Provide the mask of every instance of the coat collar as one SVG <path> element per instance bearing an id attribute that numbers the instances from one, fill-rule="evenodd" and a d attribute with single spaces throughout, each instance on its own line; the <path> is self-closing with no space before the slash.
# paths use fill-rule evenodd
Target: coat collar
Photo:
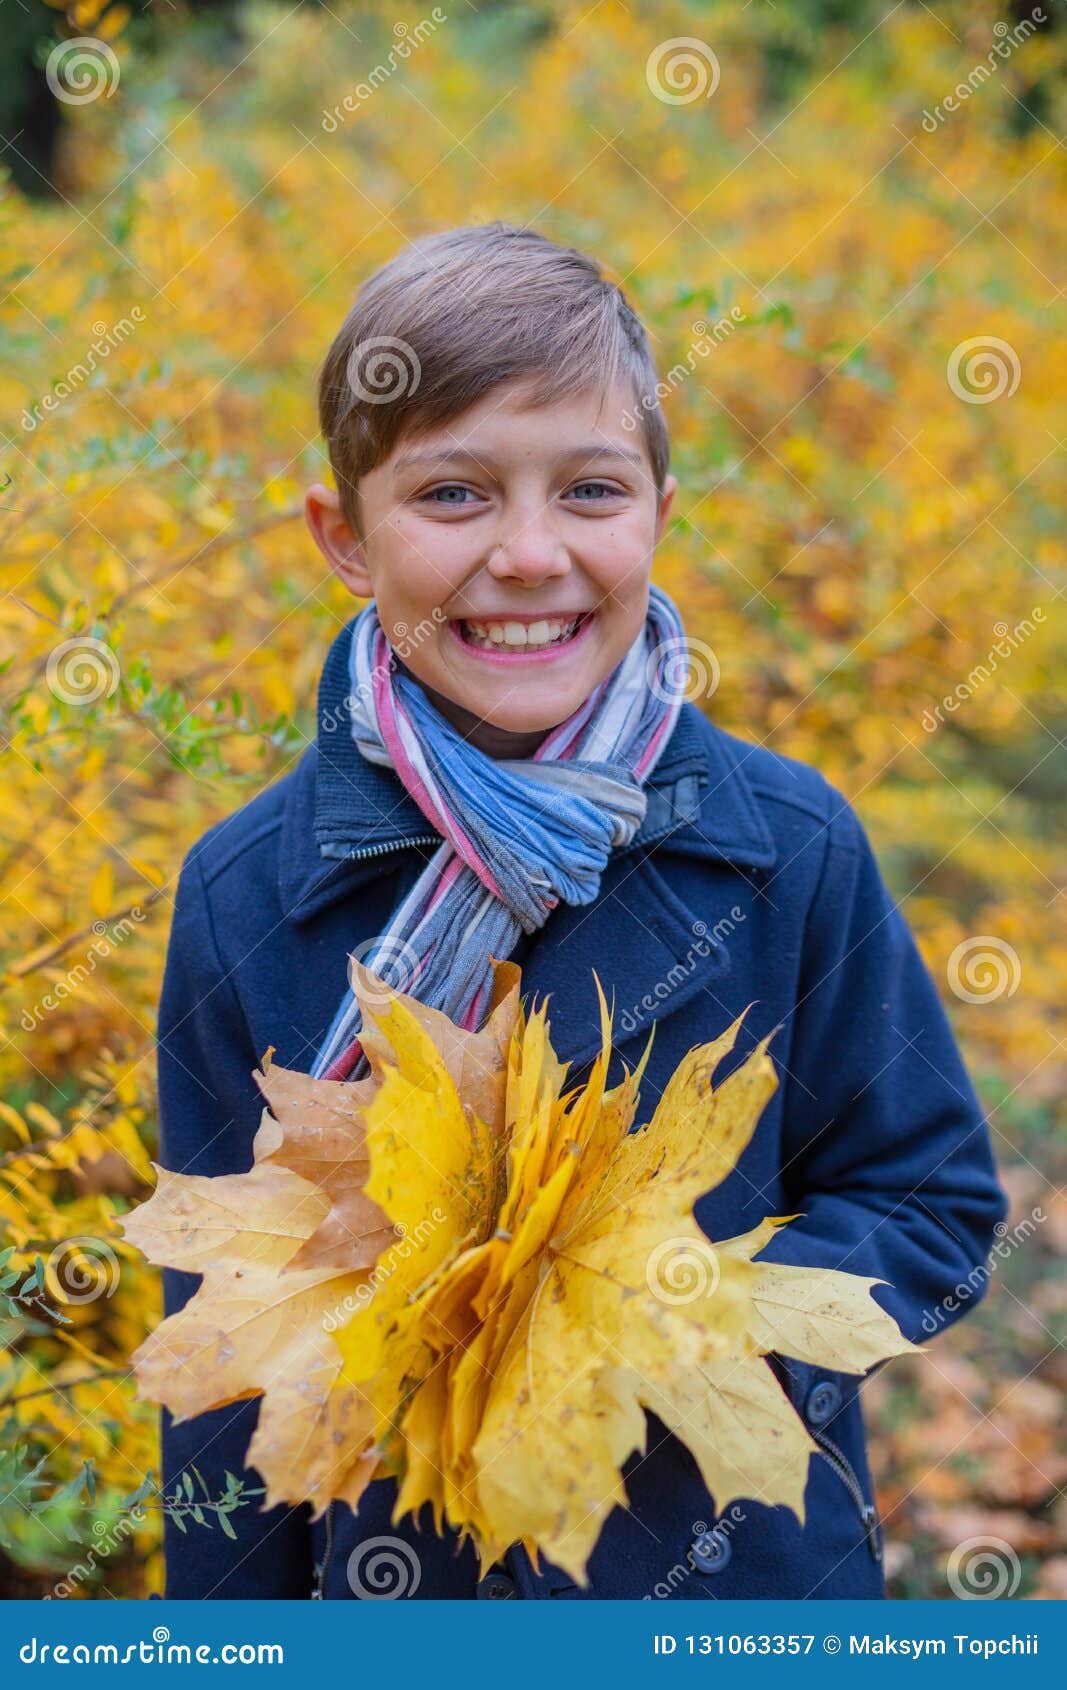
<path id="1" fill-rule="evenodd" d="M 290 783 L 284 814 L 279 871 L 283 910 L 290 921 L 301 922 L 395 864 L 397 851 L 411 846 L 429 854 L 440 841 L 393 771 L 371 763 L 360 753 L 350 732 L 345 701 L 348 690 L 347 656 L 354 617 L 335 638 L 325 661 L 319 685 L 317 740 L 302 756 Z M 648 802 L 645 818 L 630 844 L 615 854 L 620 857 L 653 844 L 686 855 L 722 860 L 743 867 L 768 868 L 776 861 L 775 846 L 733 743 L 688 700 L 646 786 Z"/>

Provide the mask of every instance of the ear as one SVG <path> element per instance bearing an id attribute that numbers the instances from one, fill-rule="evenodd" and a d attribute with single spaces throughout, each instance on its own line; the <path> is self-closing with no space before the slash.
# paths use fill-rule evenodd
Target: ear
<path id="1" fill-rule="evenodd" d="M 366 565 L 363 546 L 342 512 L 337 491 L 317 482 L 307 490 L 304 500 L 304 510 L 308 529 L 327 562 L 352 594 L 359 597 L 373 597 L 373 590 Z"/>
<path id="2" fill-rule="evenodd" d="M 677 486 L 677 480 L 672 474 L 665 477 L 664 490 L 659 499 L 655 528 L 654 545 L 658 545 L 666 526 Z"/>

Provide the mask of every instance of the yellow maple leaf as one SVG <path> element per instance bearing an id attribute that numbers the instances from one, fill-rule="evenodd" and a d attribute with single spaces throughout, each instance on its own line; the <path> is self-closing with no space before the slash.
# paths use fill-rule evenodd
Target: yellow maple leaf
<path id="1" fill-rule="evenodd" d="M 714 1075 L 735 1047 L 742 1019 L 682 1059 L 648 1123 L 633 1131 L 651 1038 L 636 1069 L 608 1090 L 612 1021 L 598 980 L 602 1046 L 585 1085 L 570 1088 L 549 1036 L 546 1004 L 526 1015 L 516 966 L 494 961 L 495 989 L 487 1026 L 471 1034 L 352 963 L 371 1075 L 359 1082 L 320 1081 L 269 1066 L 256 1077 L 267 1099 L 250 1173 L 206 1181 L 161 1172 L 156 1196 L 126 1220 L 126 1235 L 159 1262 L 204 1271 L 204 1285 L 132 1358 L 141 1390 L 183 1416 L 262 1391 L 265 1400 L 248 1459 L 267 1479 L 266 1507 L 309 1500 L 319 1512 L 332 1497 L 356 1505 L 369 1479 L 392 1472 L 399 1486 L 394 1518 L 429 1505 L 439 1531 L 447 1523 L 472 1537 L 484 1568 L 518 1541 L 581 1581 L 607 1514 L 627 1501 L 621 1471 L 629 1455 L 646 1447 L 648 1409 L 688 1445 L 720 1510 L 740 1495 L 803 1513 L 808 1461 L 816 1446 L 764 1359 L 771 1351 L 849 1373 L 912 1347 L 869 1294 L 877 1282 L 838 1272 L 759 1263 L 755 1258 L 790 1217 L 767 1217 L 749 1233 L 713 1243 L 695 1222 L 693 1204 L 733 1170 L 777 1084 L 765 1039 L 718 1084 Z"/>
<path id="2" fill-rule="evenodd" d="M 154 1195 L 118 1222 L 126 1238 L 158 1265 L 203 1274 L 203 1283 L 182 1309 L 162 1322 L 131 1356 L 140 1398 L 166 1404 L 177 1421 L 262 1393 L 264 1401 L 247 1456 L 266 1481 L 265 1510 L 296 1493 L 320 1514 L 334 1497 L 354 1505 L 380 1463 L 370 1444 L 376 1417 L 368 1394 L 340 1378 L 342 1357 L 330 1333 L 371 1302 L 384 1303 L 382 1261 L 418 1259 L 425 1229 L 416 1222 L 413 1244 L 405 1240 L 403 1203 L 396 1218 L 386 1216 L 365 1187 L 369 1172 L 364 1109 L 387 1077 L 379 1059 L 382 1039 L 369 1027 L 365 1042 L 373 1073 L 361 1083 L 316 1080 L 265 1061 L 254 1076 L 268 1103 L 253 1143 L 254 1166 L 248 1173 L 209 1177 L 175 1174 L 152 1163 L 157 1179 Z M 489 1022 L 480 1033 L 469 1033 L 407 999 L 395 1012 L 416 1027 L 448 1027 L 447 1061 L 460 1084 L 468 1073 L 479 1076 L 470 1089 L 480 1098 L 501 1090 L 512 1023 L 518 1010 L 518 968 L 498 963 Z M 379 982 L 353 962 L 354 973 L 369 996 Z M 401 1273 L 391 1295 L 402 1304 L 408 1279 Z M 439 1246 L 452 1236 L 447 1228 L 436 1228 Z M 424 1063 L 432 1046 L 421 1045 L 417 1054 Z M 456 1090 L 446 1071 L 440 1087 Z M 399 1034 L 399 1058 L 408 1048 Z"/>

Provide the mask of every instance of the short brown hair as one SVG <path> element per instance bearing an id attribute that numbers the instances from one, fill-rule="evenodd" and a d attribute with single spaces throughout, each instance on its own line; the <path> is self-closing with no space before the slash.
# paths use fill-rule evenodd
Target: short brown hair
<path id="1" fill-rule="evenodd" d="M 524 378 L 531 382 L 531 404 L 547 404 L 565 395 L 607 389 L 621 373 L 634 387 L 634 427 L 643 435 L 657 491 L 662 493 L 669 466 L 669 438 L 657 391 L 657 378 L 647 333 L 618 286 L 606 279 L 596 261 L 575 249 L 559 245 L 532 228 L 497 222 L 448 229 L 416 240 L 364 282 L 325 359 L 319 382 L 319 417 L 346 520 L 359 533 L 357 480 L 389 456 L 400 437 L 422 434 L 455 419 L 500 384 Z"/>

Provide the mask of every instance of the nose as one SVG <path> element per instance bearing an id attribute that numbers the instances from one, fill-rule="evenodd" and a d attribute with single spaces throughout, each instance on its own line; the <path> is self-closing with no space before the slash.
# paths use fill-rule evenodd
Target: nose
<path id="1" fill-rule="evenodd" d="M 567 548 L 556 531 L 549 512 L 541 507 L 523 514 L 516 513 L 513 525 L 492 551 L 486 566 L 488 573 L 496 579 L 517 581 L 526 586 L 535 586 L 543 581 L 568 574 L 571 568 L 571 560 Z"/>

